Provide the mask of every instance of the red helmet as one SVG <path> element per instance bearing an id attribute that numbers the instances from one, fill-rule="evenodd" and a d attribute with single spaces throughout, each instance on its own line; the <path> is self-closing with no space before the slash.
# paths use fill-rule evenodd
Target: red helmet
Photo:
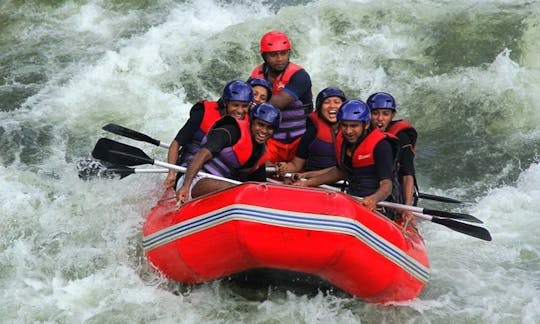
<path id="1" fill-rule="evenodd" d="M 262 36 L 260 43 L 260 51 L 261 53 L 287 50 L 291 50 L 291 45 L 290 41 L 288 37 L 285 33 L 278 31 L 270 31 Z"/>

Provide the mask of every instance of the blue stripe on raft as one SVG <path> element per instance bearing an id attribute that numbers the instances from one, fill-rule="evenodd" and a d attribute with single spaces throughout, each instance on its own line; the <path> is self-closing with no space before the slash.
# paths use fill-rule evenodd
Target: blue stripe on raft
<path id="1" fill-rule="evenodd" d="M 143 238 L 142 246 L 146 252 L 177 239 L 199 232 L 226 222 L 241 220 L 278 226 L 301 229 L 317 230 L 327 232 L 341 233 L 354 236 L 425 284 L 429 278 L 429 269 L 359 222 L 350 218 L 334 216 L 286 211 L 240 204 L 234 204 L 185 221 L 166 228 Z"/>

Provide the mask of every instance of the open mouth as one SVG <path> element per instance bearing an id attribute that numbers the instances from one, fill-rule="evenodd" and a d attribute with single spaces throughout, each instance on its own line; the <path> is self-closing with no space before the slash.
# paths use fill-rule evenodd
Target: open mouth
<path id="1" fill-rule="evenodd" d="M 255 140 L 259 143 L 263 143 L 270 137 L 265 133 L 255 133 Z"/>
<path id="2" fill-rule="evenodd" d="M 244 114 L 240 113 L 232 113 L 231 116 L 236 119 L 239 119 L 240 120 L 244 118 Z"/>

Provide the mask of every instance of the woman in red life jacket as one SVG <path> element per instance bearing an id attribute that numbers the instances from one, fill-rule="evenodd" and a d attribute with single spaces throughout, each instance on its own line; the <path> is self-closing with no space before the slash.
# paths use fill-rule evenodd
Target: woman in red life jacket
<path id="1" fill-rule="evenodd" d="M 341 89 L 334 87 L 327 87 L 319 92 L 316 98 L 316 111 L 311 113 L 307 122 L 306 132 L 302 137 L 298 146 L 295 156 L 291 162 L 279 162 L 276 164 L 278 174 L 282 175 L 288 173 L 303 172 L 295 176 L 300 178 L 311 177 L 324 172 L 327 169 L 336 165 L 335 149 L 334 147 L 335 139 L 338 129 L 337 115 L 340 107 L 346 100 L 346 96 Z"/>
<path id="2" fill-rule="evenodd" d="M 179 131 L 169 147 L 168 156 L 168 163 L 184 166 L 188 165 L 200 148 L 201 142 L 211 127 L 217 120 L 226 115 L 242 120 L 247 113 L 253 99 L 253 92 L 251 86 L 245 82 L 236 80 L 227 83 L 223 90 L 221 98 L 217 101 L 212 101 L 202 100 L 198 102 L 191 108 L 189 119 Z M 173 187 L 178 178 L 175 170 L 170 170 L 164 183 L 165 188 Z"/>
<path id="3" fill-rule="evenodd" d="M 373 128 L 377 128 L 392 135 L 397 137 L 399 141 L 399 150 L 396 167 L 398 179 L 401 187 L 403 203 L 409 205 L 416 205 L 417 197 L 414 160 L 416 150 L 417 132 L 413 125 L 404 120 L 393 120 L 397 114 L 397 109 L 396 102 L 393 96 L 385 92 L 376 92 L 368 97 L 367 102 L 371 112 L 371 124 Z M 408 213 L 401 214 L 409 220 L 415 220 L 412 214 Z"/>
<path id="4" fill-rule="evenodd" d="M 267 160 L 266 149 L 266 142 L 273 135 L 274 131 L 279 125 L 281 118 L 281 114 L 279 110 L 268 103 L 263 103 L 254 107 L 250 112 L 250 117 L 243 120 L 234 119 L 230 116 L 226 116 L 216 122 L 208 134 L 206 140 L 187 168 L 185 175 L 180 180 L 176 198 L 183 204 L 190 199 L 212 192 L 228 188 L 234 185 L 227 181 L 207 178 L 197 174 L 201 170 L 219 176 L 241 181 L 266 181 L 265 164 Z"/>
<path id="5" fill-rule="evenodd" d="M 264 62 L 253 69 L 250 78 L 261 78 L 269 81 L 272 86 L 272 96 L 269 102 L 282 112 L 282 122 L 280 126 L 275 132 L 273 138 L 268 141 L 268 150 L 271 162 L 286 161 L 292 160 L 297 146 L 306 129 L 306 119 L 313 109 L 311 86 L 311 79 L 308 73 L 300 66 L 290 61 L 291 43 L 287 35 L 279 31 L 269 31 L 263 35 L 260 41 L 260 52 Z"/>
<path id="6" fill-rule="evenodd" d="M 391 195 L 393 183 L 393 171 L 395 155 L 397 151 L 393 138 L 378 129 L 370 129 L 370 112 L 368 106 L 360 100 L 349 100 L 340 107 L 337 117 L 339 125 L 339 130 L 336 138 L 335 149 L 337 165 L 325 173 L 305 180 L 296 181 L 293 185 L 306 186 L 316 186 L 326 183 L 331 183 L 341 180 L 347 180 L 349 184 L 348 193 L 355 196 L 363 197 L 362 204 L 371 210 L 377 209 L 377 203 L 386 199 Z"/>

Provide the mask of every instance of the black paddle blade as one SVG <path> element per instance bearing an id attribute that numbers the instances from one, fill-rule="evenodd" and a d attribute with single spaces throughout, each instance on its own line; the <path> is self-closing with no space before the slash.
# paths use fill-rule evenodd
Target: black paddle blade
<path id="1" fill-rule="evenodd" d="M 418 193 L 418 197 L 422 199 L 426 199 L 436 201 L 448 203 L 453 203 L 458 204 L 463 202 L 452 198 L 445 197 L 431 194 L 423 193 Z"/>
<path id="2" fill-rule="evenodd" d="M 92 152 L 92 156 L 95 158 L 119 165 L 133 166 L 143 164 L 153 164 L 154 160 L 147 156 L 141 149 L 106 138 L 100 138 L 96 144 Z"/>
<path id="3" fill-rule="evenodd" d="M 118 135 L 124 136 L 132 139 L 149 143 L 158 146 L 160 145 L 160 141 L 156 139 L 152 138 L 147 135 L 124 127 L 113 123 L 110 123 L 102 127 L 102 129 Z"/>
<path id="4" fill-rule="evenodd" d="M 425 209 L 424 207 L 423 212 L 425 214 L 437 216 L 444 217 L 444 218 L 457 219 L 470 222 L 483 224 L 482 223 L 484 222 L 474 216 L 469 214 L 459 213 L 448 212 L 439 210 Z"/>
<path id="5" fill-rule="evenodd" d="M 440 224 L 458 232 L 474 237 L 487 241 L 491 241 L 492 238 L 488 230 L 482 227 L 477 226 L 456 221 L 449 219 L 443 218 L 433 217 L 431 221 L 435 223 Z"/>

